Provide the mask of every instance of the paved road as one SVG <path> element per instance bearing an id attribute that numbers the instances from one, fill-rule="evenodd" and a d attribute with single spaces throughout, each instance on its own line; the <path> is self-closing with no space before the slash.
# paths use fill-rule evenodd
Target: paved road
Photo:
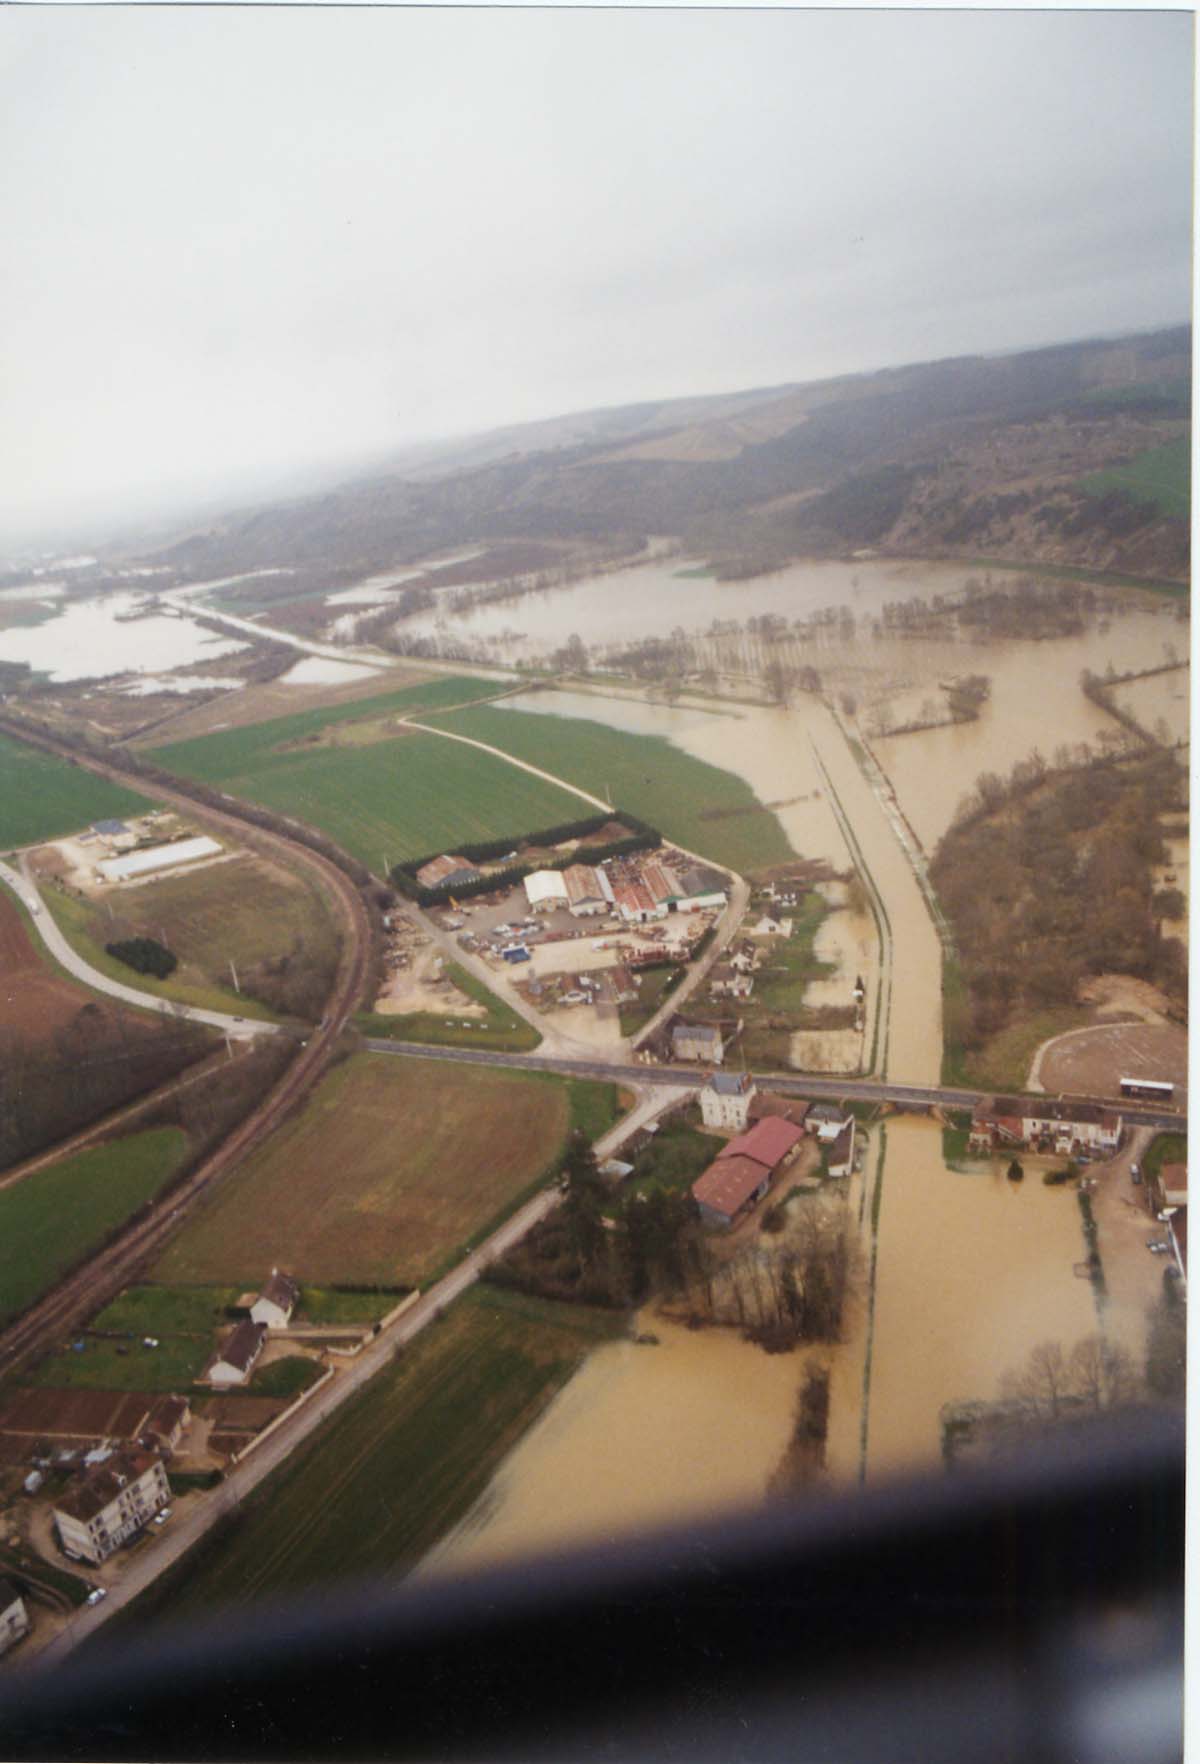
<path id="1" fill-rule="evenodd" d="M 210 1530 L 279 1467 L 298 1444 L 357 1392 L 479 1278 L 485 1267 L 509 1249 L 560 1203 L 560 1194 L 554 1186 L 536 1195 L 354 1359 L 340 1364 L 334 1378 L 258 1449 L 231 1469 L 218 1492 L 174 1517 L 162 1531 L 152 1527 L 148 1538 L 102 1605 L 81 1608 L 45 1647 L 26 1656 L 37 1669 L 58 1662 L 187 1553 Z M 676 1098 L 660 1090 L 654 1096 L 640 1096 L 635 1107 L 594 1144 L 599 1159 L 610 1156 L 629 1137 Z"/>
<path id="2" fill-rule="evenodd" d="M 573 1076 L 614 1080 L 638 1085 L 698 1086 L 704 1078 L 704 1068 L 663 1065 L 618 1065 L 599 1059 L 568 1059 L 538 1052 L 524 1054 L 488 1052 L 469 1048 L 442 1047 L 372 1038 L 365 1044 L 374 1051 L 406 1057 L 445 1059 L 469 1063 L 558 1072 Z M 756 1073 L 757 1083 L 784 1094 L 819 1100 L 891 1102 L 900 1106 L 970 1108 L 990 1093 L 944 1086 L 927 1087 L 871 1078 L 821 1077 L 784 1072 Z M 1115 1102 L 1110 1098 L 1070 1098 L 1076 1101 L 1091 1101 L 1119 1110 L 1126 1124 L 1186 1132 L 1186 1117 L 1182 1113 L 1138 1106 L 1127 1101 Z M 1045 1096 L 1031 1098 L 1032 1102 L 1044 1104 Z"/>
<path id="3" fill-rule="evenodd" d="M 0 861 L 0 881 L 11 890 L 30 913 L 37 932 L 60 965 L 85 985 L 141 1009 L 176 1018 L 182 1018 L 216 1028 L 232 1036 L 246 1037 L 279 1033 L 279 1025 L 194 1007 L 146 993 L 112 978 L 91 966 L 70 944 L 52 917 L 23 861 L 20 873 Z"/>
<path id="4" fill-rule="evenodd" d="M 199 614 L 208 620 L 242 634 L 249 634 L 261 640 L 274 641 L 319 658 L 344 663 L 351 663 L 364 669 L 377 671 L 397 667 L 400 659 L 375 651 L 365 651 L 303 638 L 294 633 L 230 614 L 204 603 L 192 604 L 188 590 L 160 591 L 158 598 L 176 611 L 193 616 Z"/>

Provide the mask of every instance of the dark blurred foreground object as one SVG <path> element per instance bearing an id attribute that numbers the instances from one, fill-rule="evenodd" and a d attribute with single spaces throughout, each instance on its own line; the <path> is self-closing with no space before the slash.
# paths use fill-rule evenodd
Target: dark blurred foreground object
<path id="1" fill-rule="evenodd" d="M 216 1627 L 91 1649 L 61 1668 L 11 1675 L 0 1694 L 0 1759 L 445 1759 L 770 1760 L 859 1764 L 910 1759 L 923 1764 L 1170 1764 L 1181 1756 L 1184 1433 L 1182 1417 L 1148 1410 L 1113 1426 L 1082 1428 L 988 1469 L 801 1501 L 743 1519 L 521 1565 L 468 1579 L 421 1582 L 386 1597 L 374 1589 L 234 1615 Z"/>

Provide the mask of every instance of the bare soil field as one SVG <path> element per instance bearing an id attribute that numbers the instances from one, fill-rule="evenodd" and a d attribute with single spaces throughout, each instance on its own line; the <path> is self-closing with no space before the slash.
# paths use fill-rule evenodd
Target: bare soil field
<path id="1" fill-rule="evenodd" d="M 170 722 L 169 733 L 157 734 L 154 739 L 184 740 L 218 731 L 246 726 L 298 712 L 337 706 L 414 685 L 430 676 L 405 664 L 388 670 L 378 670 L 368 679 L 337 685 L 283 684 L 278 680 L 249 686 L 234 692 L 226 692 L 214 701 L 185 710 Z"/>
<path id="2" fill-rule="evenodd" d="M 165 1283 L 254 1282 L 271 1265 L 285 1266 L 304 1283 L 358 1282 L 422 1286 L 445 1259 L 546 1171 L 566 1139 L 570 1116 L 567 1087 L 525 1074 L 493 1070 L 472 1070 L 364 1053 L 346 1062 L 324 1079 L 307 1106 L 198 1211 L 153 1270 L 152 1278 Z"/>
<path id="3" fill-rule="evenodd" d="M 1046 1091 L 1117 1097 L 1122 1076 L 1161 1080 L 1176 1084 L 1176 1101 L 1185 1101 L 1188 1072 L 1188 1039 L 1186 1030 L 1178 1025 L 1133 1021 L 1101 1025 L 1070 1033 L 1053 1041 L 1043 1051 L 1037 1077 Z"/>
<path id="4" fill-rule="evenodd" d="M 40 1041 L 51 1036 L 54 1030 L 72 1021 L 92 996 L 53 970 L 38 956 L 22 914 L 6 890 L 0 890 L 0 1016 L 3 1022 L 0 1045 L 9 1034 L 27 1036 Z"/>

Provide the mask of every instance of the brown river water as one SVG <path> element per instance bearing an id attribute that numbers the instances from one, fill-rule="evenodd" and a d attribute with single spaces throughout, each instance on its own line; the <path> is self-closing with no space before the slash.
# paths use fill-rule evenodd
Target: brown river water
<path id="1" fill-rule="evenodd" d="M 840 1345 L 771 1356 L 724 1330 L 692 1331 L 644 1311 L 636 1326 L 659 1337 L 658 1347 L 616 1343 L 598 1349 L 503 1465 L 475 1509 L 426 1561 L 426 1569 L 451 1571 L 761 1504 L 790 1437 L 796 1398 L 810 1356 L 831 1370 L 827 1479 L 846 1484 L 912 1470 L 936 1471 L 941 1463 L 940 1409 L 947 1401 L 996 1398 L 1004 1372 L 1019 1366 L 1036 1343 L 1051 1338 L 1069 1347 L 1099 1326 L 1091 1286 L 1072 1272 L 1085 1253 L 1079 1209 L 1072 1189 L 1044 1187 L 1033 1161 L 1023 1184 L 1009 1184 L 1000 1165 L 957 1173 L 942 1161 L 940 1128 L 927 1120 L 897 1117 L 887 1122 L 884 1157 L 879 1128 L 871 1131 L 862 1175 L 855 1178 L 846 1198 L 859 1235 L 861 1272 Z M 880 1180 L 877 1237 L 873 1240 L 874 1192 Z"/>

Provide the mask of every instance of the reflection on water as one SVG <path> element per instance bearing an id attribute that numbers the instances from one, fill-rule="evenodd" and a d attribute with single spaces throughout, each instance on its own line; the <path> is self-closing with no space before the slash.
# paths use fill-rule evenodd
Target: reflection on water
<path id="1" fill-rule="evenodd" d="M 1159 613 L 1134 610 L 1114 622 L 1106 633 L 1096 625 L 1079 637 L 1024 643 L 971 644 L 948 656 L 944 646 L 914 644 L 907 653 L 911 668 L 932 684 L 949 673 L 980 672 L 992 677 L 992 696 L 978 721 L 899 737 L 876 737 L 871 744 L 894 786 L 903 809 L 926 850 L 931 853 L 950 822 L 957 806 L 983 772 L 1007 773 L 1036 749 L 1050 762 L 1061 744 L 1096 743 L 1103 733 L 1118 730 L 1115 720 L 1083 694 L 1078 681 L 1084 668 L 1103 675 L 1110 663 L 1118 672 L 1160 665 L 1172 630 Z M 1186 732 L 1188 704 L 1172 695 L 1186 690 L 1187 673 L 1164 674 L 1120 689 L 1117 699 L 1148 719 L 1149 728 L 1163 714 L 1175 735 Z"/>
<path id="2" fill-rule="evenodd" d="M 126 672 L 161 672 L 200 661 L 208 661 L 245 650 L 245 642 L 213 634 L 185 617 L 157 615 L 129 618 L 145 597 L 135 593 L 119 593 L 100 598 L 72 601 L 51 619 L 36 626 L 7 629 L 0 634 L 0 661 L 26 662 L 34 671 L 47 674 L 56 684 Z"/>
<path id="3" fill-rule="evenodd" d="M 848 606 L 856 613 L 876 613 L 884 603 L 927 593 L 957 591 L 971 572 L 967 566 L 870 560 L 849 563 L 838 560 L 809 560 L 750 581 L 729 583 L 679 573 L 699 566 L 677 558 L 667 558 L 586 579 L 570 587 L 552 589 L 473 609 L 439 621 L 438 615 L 426 615 L 404 622 L 405 633 L 430 636 L 441 632 L 475 643 L 501 642 L 505 659 L 529 659 L 562 646 L 575 633 L 591 648 L 665 636 L 678 627 L 690 633 L 704 632 L 715 621 L 744 620 L 770 613 L 794 621 L 831 605 Z"/>

